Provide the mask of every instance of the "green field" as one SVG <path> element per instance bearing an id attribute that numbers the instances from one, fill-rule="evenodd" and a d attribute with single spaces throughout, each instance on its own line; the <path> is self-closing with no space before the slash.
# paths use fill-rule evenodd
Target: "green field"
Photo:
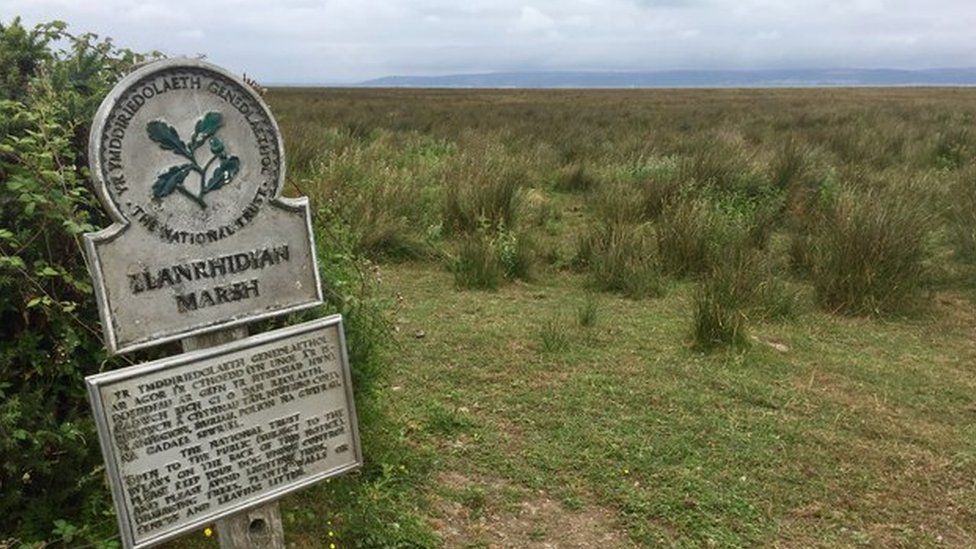
<path id="1" fill-rule="evenodd" d="M 395 334 L 362 389 L 365 472 L 284 501 L 288 539 L 300 546 L 412 545 L 484 546 L 771 545 L 969 546 L 976 542 L 976 278 L 970 253 L 976 186 L 976 91 L 961 89 L 553 91 L 310 90 L 273 90 L 268 98 L 285 132 L 292 190 L 312 197 L 325 233 L 365 258 L 363 286 L 383 310 Z M 709 317 L 717 331 L 700 327 Z"/>

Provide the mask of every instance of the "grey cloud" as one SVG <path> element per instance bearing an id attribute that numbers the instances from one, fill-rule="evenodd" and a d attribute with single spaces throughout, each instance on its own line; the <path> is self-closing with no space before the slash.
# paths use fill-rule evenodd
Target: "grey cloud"
<path id="1" fill-rule="evenodd" d="M 316 83 L 357 81 L 389 74 L 434 74 L 507 70 L 658 70 L 692 68 L 936 67 L 976 65 L 976 4 L 970 0 L 929 0 L 922 8 L 916 0 L 470 0 L 461 4 L 453 0 L 275 0 L 142 0 L 135 4 L 128 0 L 0 0 L 0 18 L 21 14 L 31 23 L 55 18 L 67 20 L 75 31 L 92 31 L 114 37 L 118 44 L 144 50 L 157 49 L 173 54 L 206 53 L 213 61 L 268 82 Z"/>

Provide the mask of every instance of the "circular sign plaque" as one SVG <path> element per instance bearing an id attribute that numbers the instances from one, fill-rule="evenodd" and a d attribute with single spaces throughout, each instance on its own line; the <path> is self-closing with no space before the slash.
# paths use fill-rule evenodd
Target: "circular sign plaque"
<path id="1" fill-rule="evenodd" d="M 266 104 L 248 84 L 221 69 L 202 61 L 180 59 L 153 63 L 134 72 L 116 87 L 100 108 L 92 130 L 90 154 L 93 172 L 103 202 L 119 221 L 138 222 L 163 241 L 204 244 L 228 237 L 253 221 L 267 202 L 277 195 L 285 177 L 280 132 Z"/>
<path id="2" fill-rule="evenodd" d="M 94 119 L 89 147 L 89 160 L 96 191 L 115 224 L 85 237 L 85 247 L 92 273 L 107 347 L 113 352 L 123 352 L 314 306 L 322 301 L 309 206 L 306 198 L 280 198 L 286 169 L 280 131 L 267 105 L 248 83 L 220 68 L 199 60 L 169 59 L 146 64 L 122 79 L 104 100 Z"/>

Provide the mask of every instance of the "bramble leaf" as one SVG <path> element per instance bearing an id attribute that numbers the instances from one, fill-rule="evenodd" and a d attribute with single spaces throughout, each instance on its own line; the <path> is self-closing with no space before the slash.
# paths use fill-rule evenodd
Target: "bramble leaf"
<path id="1" fill-rule="evenodd" d="M 178 185 L 181 185 L 193 167 L 192 164 L 184 164 L 171 167 L 158 175 L 156 182 L 152 185 L 153 196 L 156 198 L 162 198 L 172 193 Z"/>
<path id="2" fill-rule="evenodd" d="M 171 150 L 188 158 L 192 157 L 191 156 L 186 146 L 180 138 L 176 129 L 172 126 L 160 120 L 157 120 L 147 123 L 147 130 L 148 136 L 162 148 L 165 150 Z"/>
<path id="3" fill-rule="evenodd" d="M 239 171 L 240 167 L 240 159 L 236 156 L 231 156 L 221 160 L 220 164 L 213 174 L 206 187 L 207 192 L 219 189 L 233 179 Z"/>
<path id="4" fill-rule="evenodd" d="M 194 150 L 204 143 L 206 140 L 215 134 L 222 124 L 222 115 L 218 112 L 211 111 L 205 114 L 201 119 L 196 122 L 194 135 L 191 140 L 191 149 Z"/>
<path id="5" fill-rule="evenodd" d="M 214 136 L 210 140 L 210 149 L 212 153 L 216 155 L 222 159 L 226 158 L 225 150 L 223 142 L 218 138 Z"/>

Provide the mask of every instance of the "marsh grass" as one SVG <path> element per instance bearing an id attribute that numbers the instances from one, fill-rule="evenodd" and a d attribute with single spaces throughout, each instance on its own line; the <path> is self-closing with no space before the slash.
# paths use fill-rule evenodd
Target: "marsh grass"
<path id="1" fill-rule="evenodd" d="M 791 284 L 785 279 L 775 274 L 767 268 L 765 273 L 757 282 L 753 292 L 751 310 L 754 318 L 772 321 L 787 320 L 797 318 L 802 308 L 803 294 L 801 289 Z"/>
<path id="2" fill-rule="evenodd" d="M 687 182 L 693 182 L 697 185 L 722 189 L 735 188 L 743 177 L 748 177 L 752 171 L 751 160 L 752 153 L 739 141 L 726 139 L 716 136 L 708 136 L 691 140 L 686 146 L 689 153 L 682 158 L 680 163 L 681 179 Z"/>
<path id="3" fill-rule="evenodd" d="M 840 319 L 818 312 L 787 323 L 813 301 L 829 312 L 839 310 L 816 299 L 816 280 L 843 280 L 860 267 L 840 264 L 844 258 L 893 247 L 853 222 L 838 222 L 842 195 L 897 200 L 936 221 L 934 257 L 953 273 L 961 273 L 972 210 L 962 205 L 970 186 L 949 187 L 972 165 L 972 134 L 964 135 L 976 116 L 976 91 L 965 89 L 669 90 L 540 91 L 536 90 L 274 90 L 271 101 L 284 129 L 301 143 L 289 160 L 291 179 L 318 205 L 330 197 L 344 225 L 358 221 L 354 202 L 387 201 L 391 222 L 374 215 L 369 222 L 422 238 L 435 253 L 473 267 L 456 272 L 457 285 L 479 278 L 498 288 L 512 276 L 497 250 L 502 229 L 537 242 L 550 263 L 531 283 L 488 294 L 450 292 L 451 277 L 424 263 L 390 264 L 387 280 L 404 292 L 409 315 L 443 337 L 409 340 L 378 367 L 398 381 L 424 379 L 410 390 L 383 393 L 387 422 L 361 421 L 374 458 L 361 475 L 332 481 L 337 489 L 303 500 L 318 512 L 293 528 L 297 544 L 313 546 L 326 536 L 321 515 L 339 516 L 345 538 L 367 546 L 436 545 L 438 498 L 446 472 L 463 474 L 486 490 L 483 517 L 505 517 L 496 485 L 577 502 L 586 510 L 620 509 L 615 525 L 636 545 L 932 545 L 937 531 L 948 545 L 973 546 L 973 518 L 965 496 L 946 488 L 959 478 L 973 478 L 972 460 L 939 461 L 966 446 L 967 389 L 958 382 L 971 342 L 972 287 L 963 275 L 939 283 L 939 306 L 919 319 Z M 656 254 L 658 231 L 668 231 L 680 200 L 701 201 L 711 217 L 685 243 L 712 242 L 683 275 L 695 284 L 674 283 L 658 274 L 669 293 L 653 303 L 601 297 L 596 329 L 585 329 L 585 293 L 647 262 L 663 273 L 666 253 Z M 512 173 L 528 210 L 498 214 L 510 200 L 467 199 L 478 187 L 449 190 L 454 184 L 503 185 L 504 173 Z M 690 331 L 702 349 L 734 348 L 755 336 L 788 344 L 789 351 L 769 352 L 764 346 L 729 354 L 690 357 L 680 344 Z M 922 181 L 946 199 L 936 205 L 888 185 L 901 179 Z M 741 239 L 742 249 L 760 256 L 759 265 L 723 261 L 720 252 Z M 933 289 L 925 275 L 914 290 L 888 301 L 898 309 Z M 611 439 L 620 443 L 598 460 L 580 460 L 581 454 Z M 417 194 L 393 199 L 399 191 L 367 190 L 376 185 L 404 186 Z M 445 215 L 447 192 L 457 192 L 458 215 Z M 522 338 L 540 354 L 527 359 L 516 344 Z M 458 544 L 487 545 L 491 540 L 468 534 Z M 916 436 L 891 451 L 907 425 Z M 564 272 L 574 251 L 581 276 Z M 884 407 L 861 405 L 876 400 L 877 387 L 884 387 Z M 417 467 L 414 451 L 439 458 Z M 796 509 L 844 509 L 844 513 L 798 513 Z M 576 310 L 576 318 L 553 319 L 554 313 Z M 857 422 L 836 421 L 856 408 Z M 640 226 L 645 242 L 625 235 Z M 456 403 L 483 403 L 461 413 Z M 784 433 L 783 413 L 795 413 Z M 828 431 L 836 444 L 818 444 Z M 418 472 L 401 476 L 398 463 Z M 471 427 L 454 421 L 478 417 Z M 599 196 L 614 189 L 624 198 Z M 872 260 L 871 273 L 887 262 Z M 427 409 L 434 402 L 450 413 Z M 511 544 L 526 544 L 515 532 Z"/>
<path id="4" fill-rule="evenodd" d="M 966 162 L 970 161 L 976 149 L 973 145 L 972 131 L 967 127 L 952 126 L 942 129 L 935 136 L 931 151 L 931 163 L 935 168 L 953 170 L 962 167 Z"/>
<path id="5" fill-rule="evenodd" d="M 518 218 L 521 203 L 520 182 L 516 173 L 504 173 L 500 177 L 480 180 L 456 180 L 447 184 L 444 194 L 443 222 L 445 228 L 454 233 L 466 233 L 476 230 L 486 224 L 491 225 L 514 226 Z"/>
<path id="6" fill-rule="evenodd" d="M 719 221 L 711 203 L 701 198 L 683 197 L 669 203 L 656 226 L 657 249 L 664 272 L 679 277 L 705 272 L 713 263 L 720 231 Z"/>
<path id="7" fill-rule="evenodd" d="M 557 353 L 566 351 L 569 348 L 572 335 L 569 328 L 560 316 L 552 316 L 543 321 L 538 330 L 538 337 L 540 345 L 540 350 L 546 353 Z"/>
<path id="8" fill-rule="evenodd" d="M 583 302 L 577 308 L 577 322 L 580 327 L 587 328 L 593 328 L 597 323 L 599 315 L 599 306 L 596 295 L 591 292 L 587 292 Z"/>
<path id="9" fill-rule="evenodd" d="M 747 312 L 755 282 L 753 268 L 746 263 L 749 259 L 742 257 L 716 265 L 697 285 L 694 297 L 693 330 L 694 345 L 696 349 L 706 351 L 725 346 L 745 346 L 747 342 Z"/>
<path id="10" fill-rule="evenodd" d="M 568 192 L 583 192 L 588 191 L 599 186 L 599 181 L 592 169 L 581 163 L 576 163 L 563 166 L 557 173 L 554 188 L 559 191 Z"/>
<path id="11" fill-rule="evenodd" d="M 651 220 L 659 219 L 665 208 L 679 196 L 684 186 L 680 173 L 673 162 L 668 162 L 660 168 L 652 171 L 636 183 L 639 190 L 642 210 L 645 218 Z"/>
<path id="12" fill-rule="evenodd" d="M 838 199 L 830 215 L 825 218 L 813 241 L 815 259 L 811 274 L 818 302 L 825 310 L 856 315 L 901 312 L 911 307 L 927 285 L 926 261 L 930 255 L 929 236 L 933 219 L 922 205 L 925 201 L 916 190 L 903 183 L 885 187 L 863 190 L 846 190 Z"/>
<path id="13" fill-rule="evenodd" d="M 721 259 L 703 275 L 697 284 L 694 296 L 693 327 L 694 348 L 705 351 L 728 346 L 741 346 L 746 344 L 748 327 L 751 322 L 784 320 L 794 318 L 798 314 L 802 297 L 801 292 L 776 275 L 769 253 L 753 248 L 742 247 L 725 249 L 721 254 Z"/>
<path id="14" fill-rule="evenodd" d="M 524 203 L 525 173 L 521 166 L 506 164 L 504 152 L 495 147 L 482 146 L 475 153 L 462 154 L 447 171 L 444 177 L 442 220 L 445 231 L 450 234 L 470 233 L 486 226 L 495 227 L 518 227 Z"/>
<path id="15" fill-rule="evenodd" d="M 387 184 L 378 184 L 347 191 L 342 198 L 344 206 L 341 210 L 343 216 L 355 236 L 357 252 L 375 259 L 415 259 L 430 254 L 429 249 L 416 223 L 411 220 L 411 216 L 415 214 L 414 208 L 419 207 L 415 191 L 406 185 L 392 182 Z"/>
<path id="16" fill-rule="evenodd" d="M 637 193 L 638 189 L 631 184 L 619 181 L 612 183 L 605 184 L 588 195 L 589 207 L 597 220 L 608 225 L 634 224 L 641 223 L 645 218 L 643 205 Z"/>
<path id="17" fill-rule="evenodd" d="M 497 289 L 502 282 L 517 279 L 527 281 L 532 278 L 535 259 L 534 245 L 527 234 L 501 228 L 494 230 L 487 226 L 473 233 L 459 237 L 458 250 L 457 255 L 450 260 L 450 267 L 454 274 L 457 288 L 462 289 Z"/>
<path id="18" fill-rule="evenodd" d="M 950 188 L 950 204 L 947 209 L 948 213 L 949 231 L 958 258 L 969 263 L 976 263 L 976 167 L 972 167 L 959 174 Z"/>
<path id="19" fill-rule="evenodd" d="M 619 293 L 627 297 L 638 299 L 663 295 L 665 288 L 665 284 L 656 261 L 656 255 L 652 238 L 647 225 L 638 225 L 622 223 L 603 223 L 593 227 L 579 239 L 575 263 L 587 272 L 590 286 L 598 290 Z"/>
<path id="20" fill-rule="evenodd" d="M 399 135 L 385 130 L 376 130 L 361 138 L 345 130 L 299 126 L 286 133 L 295 144 L 297 160 L 291 166 L 291 184 L 318 206 L 329 205 L 329 215 L 340 218 L 354 237 L 355 245 L 354 252 L 374 259 L 394 260 L 419 258 L 434 255 L 426 234 L 427 228 L 437 219 L 434 213 L 435 195 L 432 188 L 437 182 L 444 163 L 453 153 L 452 149 L 439 140 L 413 133 Z"/>
<path id="21" fill-rule="evenodd" d="M 504 277 L 505 270 L 495 251 L 490 239 L 483 232 L 461 237 L 456 258 L 454 258 L 452 268 L 454 275 L 456 287 L 460 289 L 475 289 L 492 290 L 497 289 Z"/>

